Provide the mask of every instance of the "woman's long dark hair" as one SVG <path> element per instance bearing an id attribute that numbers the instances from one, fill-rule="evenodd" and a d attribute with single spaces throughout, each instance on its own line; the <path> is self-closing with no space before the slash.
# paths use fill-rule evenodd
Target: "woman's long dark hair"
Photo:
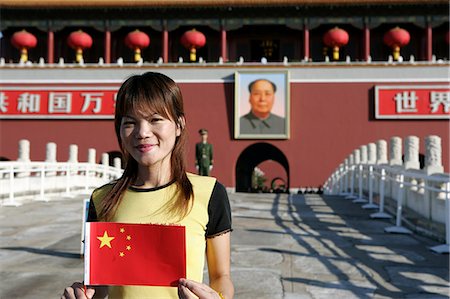
<path id="1" fill-rule="evenodd" d="M 104 221 L 109 221 L 114 215 L 124 193 L 131 184 L 136 180 L 137 174 L 138 164 L 126 150 L 121 143 L 120 129 L 122 118 L 131 112 L 144 111 L 150 111 L 155 112 L 169 119 L 173 120 L 180 129 L 181 133 L 176 139 L 174 147 L 171 155 L 171 179 L 177 184 L 178 190 L 175 201 L 170 206 L 171 212 L 180 217 L 180 219 L 186 216 L 192 204 L 193 198 L 193 187 L 186 174 L 185 148 L 187 143 L 187 133 L 185 129 L 183 101 L 181 91 L 175 82 L 171 79 L 163 74 L 152 72 L 148 72 L 141 75 L 136 75 L 129 78 L 122 84 L 117 95 L 115 111 L 115 131 L 125 162 L 125 169 L 121 178 L 117 180 L 110 192 L 103 198 L 100 209 L 99 220 Z"/>

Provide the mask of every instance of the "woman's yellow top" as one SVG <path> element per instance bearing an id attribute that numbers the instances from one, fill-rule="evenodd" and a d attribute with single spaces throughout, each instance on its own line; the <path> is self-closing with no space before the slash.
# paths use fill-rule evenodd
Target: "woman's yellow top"
<path id="1" fill-rule="evenodd" d="M 201 282 L 203 278 L 206 244 L 206 238 L 231 231 L 231 213 L 227 194 L 224 187 L 214 178 L 189 174 L 187 175 L 193 186 L 194 200 L 190 213 L 180 221 L 173 217 L 168 210 L 168 204 L 172 201 L 177 193 L 177 186 L 174 182 L 160 187 L 148 189 L 141 189 L 130 187 L 125 193 L 111 222 L 134 223 L 172 224 L 186 226 L 186 278 Z M 176 287 L 145 286 L 109 286 L 109 298 L 178 298 Z M 92 193 L 89 217 L 88 221 L 96 221 L 96 216 L 99 212 L 100 202 L 111 189 L 114 183 L 110 183 L 97 189 Z"/>

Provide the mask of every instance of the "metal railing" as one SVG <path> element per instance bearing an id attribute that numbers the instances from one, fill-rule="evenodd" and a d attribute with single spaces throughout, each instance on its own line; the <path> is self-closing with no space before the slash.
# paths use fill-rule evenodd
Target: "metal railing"
<path id="1" fill-rule="evenodd" d="M 103 164 L 58 162 L 53 163 L 43 162 L 0 162 L 0 206 L 20 206 L 24 199 L 31 197 L 35 200 L 40 200 L 47 201 L 49 194 L 62 194 L 69 196 L 78 193 L 88 193 L 93 189 L 118 178 L 122 175 L 122 169 Z"/>
<path id="2" fill-rule="evenodd" d="M 368 209 L 378 209 L 378 212 L 371 214 L 370 218 L 393 218 L 385 210 L 386 198 L 392 199 L 395 206 L 395 226 L 386 227 L 385 231 L 391 233 L 412 233 L 402 225 L 403 208 L 407 207 L 427 220 L 445 224 L 445 244 L 430 248 L 438 253 L 448 253 L 450 246 L 450 174 L 436 174 L 428 175 L 419 170 L 406 170 L 401 167 L 395 167 L 384 165 L 362 164 L 354 165 L 340 165 L 324 184 L 324 193 L 334 195 L 342 195 L 356 203 L 365 203 L 361 208 Z M 378 195 L 378 204 L 374 203 L 374 195 Z"/>

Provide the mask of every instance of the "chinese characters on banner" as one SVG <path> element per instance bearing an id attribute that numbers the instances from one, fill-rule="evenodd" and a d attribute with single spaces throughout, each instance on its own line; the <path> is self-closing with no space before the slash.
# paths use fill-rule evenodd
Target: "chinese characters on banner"
<path id="1" fill-rule="evenodd" d="M 90 119 L 94 118 L 107 119 L 111 119 L 114 117 L 115 101 L 120 83 L 115 84 L 71 83 L 56 83 L 52 84 L 0 84 L 0 119 L 24 118 L 59 119 Z"/>
<path id="2" fill-rule="evenodd" d="M 377 119 L 450 119 L 450 86 L 412 86 L 375 86 L 375 114 Z"/>

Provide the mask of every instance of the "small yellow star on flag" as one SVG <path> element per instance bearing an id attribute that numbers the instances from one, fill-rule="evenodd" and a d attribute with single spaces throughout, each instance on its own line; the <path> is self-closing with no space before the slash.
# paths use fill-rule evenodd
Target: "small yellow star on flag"
<path id="1" fill-rule="evenodd" d="M 126 239 L 129 240 L 131 240 L 131 235 L 127 235 Z"/>
<path id="2" fill-rule="evenodd" d="M 131 246 L 129 245 L 127 246 L 126 247 L 126 248 L 128 251 L 131 250 Z"/>
<path id="3" fill-rule="evenodd" d="M 102 246 L 108 246 L 106 247 L 112 248 L 111 243 L 112 240 L 116 238 L 114 237 L 109 237 L 107 231 L 105 231 L 103 236 L 101 237 L 98 236 L 97 239 L 101 241 L 100 248 L 104 247 Z"/>
<path id="4" fill-rule="evenodd" d="M 125 231 L 125 229 L 124 228 L 120 228 L 120 233 L 124 233 Z"/>
<path id="5" fill-rule="evenodd" d="M 119 253 L 120 257 L 124 257 L 125 253 L 124 255 L 124 252 L 121 252 Z"/>

